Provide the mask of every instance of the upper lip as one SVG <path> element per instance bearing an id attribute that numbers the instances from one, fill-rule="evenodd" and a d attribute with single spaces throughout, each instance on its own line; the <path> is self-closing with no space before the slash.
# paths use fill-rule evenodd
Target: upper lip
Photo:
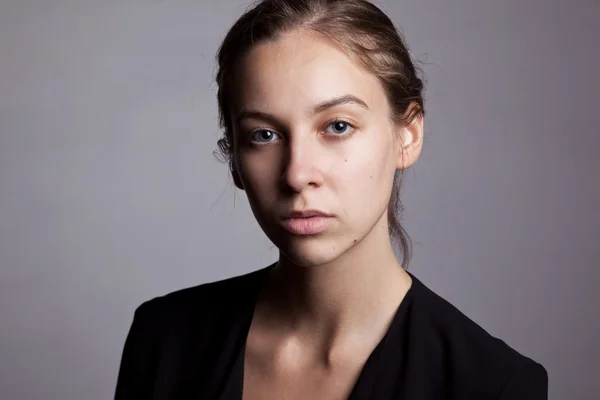
<path id="1" fill-rule="evenodd" d="M 324 217 L 331 217 L 331 215 L 321 211 L 317 210 L 299 210 L 297 211 L 293 211 L 289 213 L 284 216 L 284 219 L 297 218 L 305 218 L 321 216 Z"/>

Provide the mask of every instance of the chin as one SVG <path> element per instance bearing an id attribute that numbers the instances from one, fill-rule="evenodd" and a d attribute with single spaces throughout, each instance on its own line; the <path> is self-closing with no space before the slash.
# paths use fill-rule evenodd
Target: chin
<path id="1" fill-rule="evenodd" d="M 279 249 L 282 256 L 283 256 L 296 265 L 304 267 L 312 267 L 327 264 L 333 262 L 349 250 L 350 246 L 340 240 L 333 240 L 328 238 L 315 236 L 313 237 L 299 237 L 291 238 L 284 243 L 275 243 Z"/>

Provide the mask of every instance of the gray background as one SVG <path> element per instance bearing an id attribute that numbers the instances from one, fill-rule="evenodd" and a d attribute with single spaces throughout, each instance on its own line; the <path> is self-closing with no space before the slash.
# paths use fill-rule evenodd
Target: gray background
<path id="1" fill-rule="evenodd" d="M 106 399 L 112 397 L 121 351 L 136 306 L 147 299 L 173 290 L 258 269 L 275 260 L 277 254 L 254 220 L 242 192 L 235 193 L 225 166 L 212 158 L 218 136 L 214 54 L 227 29 L 245 8 L 245 1 L 1 0 L 0 15 L 0 399 Z M 488 2 L 477 0 L 390 0 L 378 2 L 403 29 L 415 56 L 423 61 L 428 79 L 426 133 L 423 155 L 407 178 L 403 196 L 406 207 L 405 225 L 416 244 L 411 272 L 494 335 L 546 366 L 550 375 L 550 399 L 600 399 L 599 289 L 600 189 L 600 108 L 600 3 L 596 0 L 515 0 Z"/>

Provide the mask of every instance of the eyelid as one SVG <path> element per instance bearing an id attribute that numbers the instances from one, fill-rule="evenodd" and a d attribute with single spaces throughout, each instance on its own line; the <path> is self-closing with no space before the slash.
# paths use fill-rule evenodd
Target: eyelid
<path id="1" fill-rule="evenodd" d="M 277 140 L 273 140 L 269 142 L 261 142 L 253 140 L 252 139 L 252 135 L 256 134 L 258 132 L 262 131 L 266 131 L 270 132 L 274 135 L 279 136 L 279 140 L 281 140 L 281 134 L 274 129 L 266 127 L 259 127 L 251 130 L 246 133 L 245 136 L 247 140 L 248 143 L 254 146 L 263 146 L 274 142 Z"/>
<path id="2" fill-rule="evenodd" d="M 351 129 L 351 133 L 339 134 L 330 134 L 326 132 L 329 136 L 334 136 L 340 138 L 346 138 L 354 134 L 357 129 L 357 124 L 354 123 L 345 118 L 341 117 L 336 117 L 326 122 L 324 131 L 328 130 L 326 128 L 330 126 L 335 123 L 341 122 L 348 125 Z"/>
<path id="3" fill-rule="evenodd" d="M 343 117 L 336 117 L 329 120 L 323 125 L 322 132 L 326 133 L 329 137 L 335 137 L 340 139 L 349 137 L 358 129 L 356 124 L 352 122 L 348 119 Z M 249 139 L 250 143 L 258 145 L 265 145 L 271 143 L 276 140 L 268 142 L 263 142 L 255 141 L 251 139 L 254 134 L 261 131 L 267 131 L 277 136 L 281 139 L 282 135 L 274 129 L 267 127 L 258 127 L 251 130 L 246 134 Z M 341 122 L 347 125 L 351 128 L 351 132 L 343 134 L 332 134 L 327 132 L 327 128 L 333 124 L 337 123 Z"/>

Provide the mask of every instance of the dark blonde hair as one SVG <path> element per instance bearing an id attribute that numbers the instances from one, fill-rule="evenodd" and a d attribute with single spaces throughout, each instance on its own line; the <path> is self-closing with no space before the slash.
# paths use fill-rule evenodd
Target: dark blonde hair
<path id="1" fill-rule="evenodd" d="M 391 109 L 390 121 L 395 124 L 409 124 L 416 118 L 422 118 L 424 114 L 423 95 L 423 85 L 403 38 L 387 15 L 367 0 L 264 0 L 257 3 L 240 17 L 231 28 L 224 39 L 217 53 L 218 69 L 217 73 L 219 120 L 224 136 L 218 140 L 218 155 L 228 162 L 232 174 L 236 180 L 231 115 L 234 74 L 239 62 L 247 52 L 259 43 L 276 40 L 292 30 L 302 29 L 321 36 L 332 42 L 379 80 L 384 90 Z M 399 245 L 402 252 L 402 265 L 406 270 L 411 257 L 412 249 L 410 238 L 400 223 L 403 208 L 400 198 L 400 192 L 402 169 L 395 173 L 392 193 L 388 207 L 388 218 L 390 237 L 395 245 Z"/>

